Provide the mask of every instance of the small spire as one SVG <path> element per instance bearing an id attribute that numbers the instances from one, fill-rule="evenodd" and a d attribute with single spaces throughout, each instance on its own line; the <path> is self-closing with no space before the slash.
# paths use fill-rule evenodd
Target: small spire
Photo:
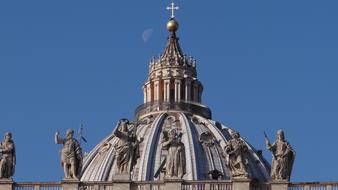
<path id="1" fill-rule="evenodd" d="M 166 60 L 174 60 L 174 62 L 181 62 L 182 59 L 183 61 L 184 56 L 181 49 L 178 40 L 179 42 L 179 40 L 176 35 L 175 31 L 176 31 L 178 27 L 178 22 L 177 24 L 175 20 L 176 25 L 171 25 L 171 27 L 169 27 L 170 20 L 167 26 L 168 29 L 171 33 L 169 37 L 168 38 L 167 44 L 164 52 L 161 56 L 161 60 L 165 59 Z"/>
<path id="2" fill-rule="evenodd" d="M 166 7 L 168 8 L 166 9 L 171 11 L 171 17 L 167 23 L 167 30 L 171 33 L 169 37 L 168 38 L 167 44 L 164 52 L 161 56 L 161 60 L 172 60 L 170 61 L 177 63 L 182 61 L 184 57 L 179 44 L 178 39 L 176 36 L 176 31 L 178 30 L 179 26 L 179 24 L 175 18 L 175 11 L 179 9 L 180 8 L 174 4 L 176 3 L 172 2 L 170 6 Z"/>

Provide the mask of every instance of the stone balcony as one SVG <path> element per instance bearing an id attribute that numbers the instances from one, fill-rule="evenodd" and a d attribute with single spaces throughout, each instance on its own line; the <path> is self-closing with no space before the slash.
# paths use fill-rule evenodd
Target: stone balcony
<path id="1" fill-rule="evenodd" d="M 0 190 L 338 190 L 338 182 L 315 182 L 307 183 L 279 182 L 261 183 L 257 183 L 247 180 L 221 181 L 191 181 L 169 180 L 164 181 L 138 182 L 121 181 L 105 182 L 81 182 L 73 181 L 51 182 L 38 183 L 34 182 L 30 182 L 26 183 L 9 181 L 0 181 Z"/>
<path id="2" fill-rule="evenodd" d="M 158 102 L 152 102 L 140 105 L 140 106 L 136 108 L 135 113 L 135 118 L 138 119 L 145 117 L 151 114 L 163 112 L 170 110 L 173 111 L 177 111 L 185 113 L 185 112 L 189 113 L 193 113 L 199 115 L 208 119 L 211 119 L 212 115 L 211 110 L 207 107 L 201 104 L 194 102 L 185 101 L 177 102 L 160 102 L 156 101 Z"/>

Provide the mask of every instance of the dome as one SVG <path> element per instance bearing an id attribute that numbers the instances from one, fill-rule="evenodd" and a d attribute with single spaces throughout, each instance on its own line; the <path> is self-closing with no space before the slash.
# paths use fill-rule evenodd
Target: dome
<path id="1" fill-rule="evenodd" d="M 164 176 L 162 171 L 158 177 L 154 177 L 160 167 L 161 163 L 165 157 L 166 151 L 161 148 L 161 142 L 164 137 L 164 132 L 173 127 L 182 133 L 182 141 L 185 146 L 186 170 L 183 180 L 201 180 L 214 179 L 216 174 L 218 179 L 230 179 L 231 175 L 228 167 L 224 149 L 225 145 L 231 138 L 230 134 L 233 130 L 217 122 L 210 120 L 198 115 L 182 113 L 183 112 L 165 112 L 153 116 L 149 116 L 142 119 L 142 124 L 138 125 L 137 130 L 137 136 L 144 139 L 140 145 L 140 157 L 137 162 L 130 178 L 134 181 L 151 181 L 162 180 Z M 81 180 L 84 181 L 110 181 L 114 179 L 114 169 L 116 162 L 116 155 L 113 148 L 118 140 L 112 133 L 93 149 L 85 158 L 83 167 L 84 171 Z M 265 181 L 269 180 L 269 165 L 260 152 L 254 149 L 249 143 L 245 142 L 249 148 L 247 157 L 250 174 L 250 178 L 261 181 Z"/>
<path id="2" fill-rule="evenodd" d="M 243 157 L 241 168 L 245 167 L 244 177 L 265 182 L 270 180 L 270 165 L 262 156 L 262 151 L 258 151 L 241 137 L 237 132 L 213 120 L 211 110 L 202 103 L 203 86 L 197 77 L 196 60 L 183 54 L 174 30 L 169 36 L 164 53 L 157 59 L 150 60 L 148 77 L 143 86 L 144 94 L 144 103 L 135 110 L 135 121 L 121 120 L 113 132 L 100 142 L 84 159 L 81 181 L 113 181 L 122 171 L 128 171 L 129 180 L 138 181 L 159 181 L 174 176 L 184 180 L 227 180 L 234 177 L 234 166 L 230 164 L 229 147 L 236 139 L 240 144 Z M 135 153 L 120 154 L 121 141 L 123 137 L 127 152 L 132 149 Z M 132 161 L 125 162 L 121 170 L 121 160 L 132 157 L 130 154 L 134 154 Z M 124 169 L 128 163 L 128 169 Z M 173 163 L 177 165 L 172 167 Z"/>

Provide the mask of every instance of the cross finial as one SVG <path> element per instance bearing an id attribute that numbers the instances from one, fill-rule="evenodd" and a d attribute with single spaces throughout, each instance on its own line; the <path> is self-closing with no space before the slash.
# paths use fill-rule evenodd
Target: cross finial
<path id="1" fill-rule="evenodd" d="M 179 8 L 177 5 L 176 7 L 173 1 L 170 6 L 167 7 L 167 10 L 170 11 L 171 11 L 171 18 L 175 18 L 175 11 L 180 9 Z"/>

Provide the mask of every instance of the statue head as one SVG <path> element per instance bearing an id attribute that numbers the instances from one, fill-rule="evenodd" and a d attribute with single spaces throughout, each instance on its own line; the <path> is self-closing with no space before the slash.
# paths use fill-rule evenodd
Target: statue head
<path id="1" fill-rule="evenodd" d="M 277 131 L 277 139 L 280 141 L 284 141 L 285 140 L 284 131 L 280 129 L 280 130 Z"/>
<path id="2" fill-rule="evenodd" d="M 5 142 L 10 142 L 12 139 L 12 133 L 8 132 L 7 133 L 6 131 L 5 136 L 4 138 Z"/>
<path id="3" fill-rule="evenodd" d="M 240 134 L 238 132 L 234 131 L 232 132 L 231 133 L 231 137 L 234 139 L 236 139 L 240 138 Z"/>
<path id="4" fill-rule="evenodd" d="M 172 139 L 176 138 L 177 132 L 175 128 L 174 128 L 170 130 L 169 133 L 169 138 Z"/>
<path id="5" fill-rule="evenodd" d="M 73 138 L 74 132 L 74 130 L 72 129 L 67 129 L 66 134 L 66 138 L 69 139 Z"/>
<path id="6" fill-rule="evenodd" d="M 121 128 L 119 129 L 123 132 L 127 132 L 130 130 L 128 129 L 129 121 L 126 119 L 123 119 L 119 120 L 118 128 L 119 127 Z"/>

